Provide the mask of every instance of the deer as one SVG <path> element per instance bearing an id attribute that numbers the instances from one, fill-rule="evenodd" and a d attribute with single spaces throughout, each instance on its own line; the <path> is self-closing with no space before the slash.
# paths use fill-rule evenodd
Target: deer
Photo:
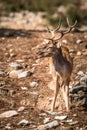
<path id="1" fill-rule="evenodd" d="M 48 40 L 48 44 L 47 42 L 41 49 L 40 47 L 37 53 L 39 58 L 45 57 L 49 57 L 50 72 L 52 76 L 54 83 L 54 97 L 51 108 L 51 111 L 54 111 L 55 109 L 55 105 L 58 93 L 59 93 L 59 90 L 63 91 L 61 92 L 65 103 L 65 107 L 67 112 L 71 111 L 70 110 L 69 103 L 69 87 L 70 79 L 73 68 L 73 60 L 71 56 L 70 57 L 69 48 L 67 46 L 63 45 L 64 44 L 58 41 L 61 40 L 65 35 L 69 33 L 73 30 L 77 23 L 77 21 L 76 19 L 73 25 L 70 25 L 70 23 L 67 17 L 68 30 L 64 31 L 59 31 L 59 30 L 61 26 L 61 20 L 59 23 L 57 28 L 52 30 L 47 26 L 48 31 L 51 35 L 50 38 L 45 38 Z M 55 34 L 58 33 L 58 35 L 56 38 Z"/>

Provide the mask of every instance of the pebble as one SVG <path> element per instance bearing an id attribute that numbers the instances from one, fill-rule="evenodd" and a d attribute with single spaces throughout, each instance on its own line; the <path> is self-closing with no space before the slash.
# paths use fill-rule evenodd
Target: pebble
<path id="1" fill-rule="evenodd" d="M 31 82 L 30 85 L 30 87 L 37 87 L 38 85 L 38 83 L 36 82 Z"/>
<path id="2" fill-rule="evenodd" d="M 21 63 L 25 61 L 20 59 L 15 61 Z"/>
<path id="3" fill-rule="evenodd" d="M 10 62 L 12 63 L 9 63 L 9 65 L 11 68 L 16 70 L 23 69 L 23 67 L 21 65 L 14 62 Z"/>
<path id="4" fill-rule="evenodd" d="M 70 93 L 74 93 L 73 94 L 78 92 L 79 91 L 84 89 L 85 88 L 81 85 L 77 85 L 79 86 L 76 86 L 70 89 Z"/>
<path id="5" fill-rule="evenodd" d="M 65 115 L 63 116 L 55 116 L 54 120 L 55 119 L 60 120 L 63 120 L 67 118 L 69 116 Z"/>
<path id="6" fill-rule="evenodd" d="M 21 87 L 22 90 L 28 90 L 28 88 L 26 87 Z"/>
<path id="7" fill-rule="evenodd" d="M 18 112 L 21 112 L 25 110 L 25 107 L 21 106 L 20 108 L 19 106 Z"/>
<path id="8" fill-rule="evenodd" d="M 28 76 L 31 76 L 32 73 L 29 71 L 25 71 L 23 72 L 22 72 L 18 74 L 18 78 L 24 78 Z"/>
<path id="9" fill-rule="evenodd" d="M 5 71 L 0 69 L 0 76 L 5 76 L 7 74 L 4 72 Z"/>
<path id="10" fill-rule="evenodd" d="M 48 123 L 50 120 L 50 118 L 45 118 L 44 120 L 44 124 Z"/>
<path id="11" fill-rule="evenodd" d="M 32 91 L 34 92 L 30 92 L 29 94 L 34 95 L 38 95 L 38 92 Z"/>
<path id="12" fill-rule="evenodd" d="M 79 51 L 77 52 L 77 56 L 81 56 L 82 53 Z"/>
<path id="13" fill-rule="evenodd" d="M 80 76 L 84 76 L 84 72 L 83 71 L 79 71 L 77 74 Z"/>
<path id="14" fill-rule="evenodd" d="M 12 78 L 18 78 L 18 75 L 23 71 L 21 70 L 13 70 L 9 72 L 9 77 Z"/>
<path id="15" fill-rule="evenodd" d="M 40 113 L 39 116 L 47 116 L 47 114 L 45 113 Z"/>
<path id="16" fill-rule="evenodd" d="M 11 125 L 9 122 L 5 127 L 5 129 L 10 130 L 11 128 L 12 130 Z"/>
<path id="17" fill-rule="evenodd" d="M 62 40 L 63 43 L 67 44 L 67 40 Z"/>
<path id="18" fill-rule="evenodd" d="M 55 115 L 55 116 L 58 115 L 58 112 L 48 111 L 47 112 L 48 114 Z"/>
<path id="19" fill-rule="evenodd" d="M 78 124 L 78 121 L 72 121 L 74 122 L 69 122 L 69 125 L 73 125 Z"/>
<path id="20" fill-rule="evenodd" d="M 86 83 L 87 85 L 87 75 L 86 75 L 80 79 L 80 81 Z"/>
<path id="21" fill-rule="evenodd" d="M 79 39 L 75 42 L 78 44 L 82 43 L 83 41 L 80 39 Z"/>
<path id="22" fill-rule="evenodd" d="M 18 123 L 18 125 L 22 125 L 25 126 L 30 124 L 28 120 L 24 119 L 22 120 Z"/>
<path id="23" fill-rule="evenodd" d="M 0 114 L 0 118 L 7 118 L 12 117 L 18 115 L 17 111 L 13 110 L 8 110 L 10 111 L 2 112 L 4 113 Z"/>
<path id="24" fill-rule="evenodd" d="M 43 125 L 38 126 L 38 130 L 46 130 L 54 128 L 58 126 L 59 126 L 59 125 L 58 121 L 55 120 L 51 122 Z"/>

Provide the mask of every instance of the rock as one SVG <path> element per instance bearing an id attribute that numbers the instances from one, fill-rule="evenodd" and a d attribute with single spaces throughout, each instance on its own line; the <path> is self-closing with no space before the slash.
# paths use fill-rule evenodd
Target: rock
<path id="1" fill-rule="evenodd" d="M 31 76 L 32 73 L 29 71 L 25 71 L 23 72 L 22 72 L 18 74 L 18 78 L 24 78 L 28 76 Z"/>
<path id="2" fill-rule="evenodd" d="M 77 56 L 81 56 L 82 53 L 79 51 L 77 52 Z"/>
<path id="3" fill-rule="evenodd" d="M 79 39 L 75 42 L 78 44 L 82 43 L 83 41 L 80 39 Z"/>
<path id="4" fill-rule="evenodd" d="M 21 63 L 25 61 L 20 59 L 18 60 L 16 60 L 16 62 Z"/>
<path id="5" fill-rule="evenodd" d="M 47 116 L 47 114 L 45 113 L 40 113 L 39 116 Z"/>
<path id="6" fill-rule="evenodd" d="M 38 92 L 32 91 L 34 92 L 30 92 L 29 94 L 34 95 L 38 95 Z"/>
<path id="7" fill-rule="evenodd" d="M 84 72 L 83 71 L 79 71 L 77 74 L 80 76 L 84 76 Z"/>
<path id="8" fill-rule="evenodd" d="M 26 87 L 21 87 L 22 90 L 28 90 L 28 88 Z"/>
<path id="9" fill-rule="evenodd" d="M 67 44 L 67 40 L 62 40 L 63 43 Z"/>
<path id="10" fill-rule="evenodd" d="M 84 89 L 85 88 L 81 85 L 79 85 L 70 89 L 70 93 L 74 93 L 72 94 L 76 93 L 81 90 L 83 91 Z"/>
<path id="11" fill-rule="evenodd" d="M 22 125 L 25 126 L 30 124 L 28 120 L 24 119 L 22 120 L 18 123 L 18 125 Z"/>
<path id="12" fill-rule="evenodd" d="M 30 85 L 30 87 L 37 87 L 38 85 L 38 83 L 36 82 L 31 82 Z"/>
<path id="13" fill-rule="evenodd" d="M 69 122 L 69 125 L 73 125 L 78 124 L 78 121 L 72 121 L 74 122 Z"/>
<path id="14" fill-rule="evenodd" d="M 12 96 L 17 93 L 16 92 L 15 90 L 14 90 L 10 90 L 9 92 L 11 97 Z"/>
<path id="15" fill-rule="evenodd" d="M 6 130 L 8 130 L 12 129 L 11 126 L 11 124 L 9 122 L 5 127 Z"/>
<path id="16" fill-rule="evenodd" d="M 12 69 L 19 70 L 24 68 L 21 66 L 21 65 L 14 62 L 10 62 L 12 63 L 9 63 L 9 65 Z"/>
<path id="17" fill-rule="evenodd" d="M 17 111 L 13 110 L 10 110 L 5 112 L 1 114 L 0 113 L 0 118 L 7 118 L 18 115 Z"/>
<path id="18" fill-rule="evenodd" d="M 50 120 L 50 118 L 45 118 L 44 120 L 44 124 L 48 123 Z"/>
<path id="19" fill-rule="evenodd" d="M 59 125 L 58 121 L 55 120 L 51 122 L 43 125 L 38 126 L 38 130 L 46 130 L 54 128 L 58 126 L 59 126 Z"/>
<path id="20" fill-rule="evenodd" d="M 55 115 L 55 116 L 58 115 L 58 112 L 48 111 L 47 112 L 48 114 Z"/>
<path id="21" fill-rule="evenodd" d="M 31 103 L 29 99 L 23 99 L 20 101 L 20 105 L 27 106 L 29 106 Z"/>
<path id="22" fill-rule="evenodd" d="M 13 71 L 9 72 L 9 77 L 12 78 L 18 78 L 18 75 L 23 71 L 21 70 L 11 70 Z"/>
<path id="23" fill-rule="evenodd" d="M 80 79 L 80 81 L 86 83 L 87 85 L 87 75 L 86 75 Z"/>
<path id="24" fill-rule="evenodd" d="M 65 116 L 55 116 L 54 120 L 55 119 L 60 120 L 63 120 L 67 118 L 67 115 L 63 115 Z"/>
<path id="25" fill-rule="evenodd" d="M 3 71 L 5 70 L 0 69 L 0 76 L 5 76 L 7 74 Z"/>
<path id="26" fill-rule="evenodd" d="M 21 106 L 18 110 L 18 112 L 21 112 L 25 110 L 25 107 Z"/>

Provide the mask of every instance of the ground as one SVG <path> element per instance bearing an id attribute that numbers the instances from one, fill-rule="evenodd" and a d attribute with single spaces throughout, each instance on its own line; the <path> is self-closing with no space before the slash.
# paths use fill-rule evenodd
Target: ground
<path id="1" fill-rule="evenodd" d="M 49 73 L 49 71 L 48 58 L 46 58 L 38 59 L 36 53 L 39 45 L 41 45 L 43 41 L 43 38 L 48 36 L 48 34 L 46 31 L 32 30 L 22 30 L 4 29 L 0 29 L 0 70 L 3 70 L 3 76 L 1 73 L 0 78 L 0 113 L 2 113 L 9 110 L 15 110 L 17 111 L 21 106 L 25 107 L 24 111 L 20 111 L 18 115 L 13 117 L 0 119 L 0 129 L 2 130 L 6 129 L 6 126 L 9 122 L 11 125 L 11 129 L 16 130 L 36 130 L 38 126 L 43 124 L 43 121 L 45 117 L 49 117 L 51 121 L 55 118 L 51 115 L 45 112 L 49 110 L 51 106 L 51 102 L 53 97 L 53 91 L 49 87 L 52 80 L 52 76 Z M 71 82 L 70 85 L 74 87 L 75 85 L 80 84 L 80 78 L 77 73 L 81 71 L 85 74 L 87 74 L 87 32 L 72 32 L 74 33 L 67 34 L 63 39 L 63 40 L 67 40 L 67 44 L 66 45 L 70 50 L 71 55 L 73 56 L 73 60 L 74 64 Z M 87 109 L 81 106 L 82 105 L 77 105 L 78 101 L 74 101 L 74 105 L 70 104 L 71 105 L 72 105 L 70 113 L 63 112 L 63 114 L 67 114 L 68 116 L 68 120 L 73 119 L 73 121 L 77 121 L 77 123 L 72 124 L 74 125 L 70 125 L 65 121 L 59 121 L 59 125 L 57 128 L 53 128 L 50 130 L 80 130 L 80 128 L 82 128 L 81 130 L 86 130 L 87 128 Z M 32 72 L 32 74 L 31 75 L 24 78 L 19 78 L 10 77 L 9 74 L 12 70 L 12 68 L 8 64 L 12 62 L 15 62 L 19 64 L 23 67 L 22 70 L 26 70 Z M 30 124 L 26 126 L 22 125 L 17 125 L 20 120 L 25 119 L 29 120 Z M 32 82 L 37 82 L 39 86 L 35 87 L 31 87 L 30 84 Z M 80 39 L 82 43 L 77 43 L 75 42 Z M 27 90 L 22 90 L 22 86 L 27 88 Z M 47 114 L 43 116 L 40 116 L 41 113 L 45 113 Z M 57 108 L 54 110 L 58 112 L 58 109 Z M 18 61 L 18 60 L 22 60 L 23 61 Z"/>

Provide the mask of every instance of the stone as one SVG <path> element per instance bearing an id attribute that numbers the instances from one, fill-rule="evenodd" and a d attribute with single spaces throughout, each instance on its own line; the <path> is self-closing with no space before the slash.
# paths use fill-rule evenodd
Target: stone
<path id="1" fill-rule="evenodd" d="M 63 120 L 67 118 L 67 115 L 63 115 L 65 116 L 55 116 L 55 118 L 53 119 L 59 120 Z"/>
<path id="2" fill-rule="evenodd" d="M 6 130 L 8 130 L 12 129 L 11 126 L 11 124 L 9 122 L 5 127 Z"/>
<path id="3" fill-rule="evenodd" d="M 32 73 L 29 71 L 25 71 L 18 74 L 18 76 L 19 80 L 20 78 L 24 78 L 28 76 L 31 76 Z"/>
<path id="4" fill-rule="evenodd" d="M 23 69 L 23 67 L 21 65 L 14 62 L 10 62 L 12 63 L 9 63 L 9 65 L 11 68 L 16 70 Z"/>
<path id="5" fill-rule="evenodd" d="M 38 85 L 38 83 L 36 82 L 31 82 L 30 85 L 30 87 L 37 87 Z"/>
<path id="6" fill-rule="evenodd" d="M 67 40 L 63 39 L 65 40 L 62 40 L 63 43 L 67 44 Z"/>
<path id="7" fill-rule="evenodd" d="M 50 120 L 50 118 L 45 118 L 44 120 L 44 124 L 48 123 Z"/>
<path id="8" fill-rule="evenodd" d="M 84 72 L 83 71 L 79 71 L 77 74 L 80 76 L 84 76 Z"/>
<path id="9" fill-rule="evenodd" d="M 30 92 L 29 94 L 34 95 L 38 95 L 38 92 L 32 91 L 34 92 Z"/>
<path id="10" fill-rule="evenodd" d="M 45 113 L 40 113 L 39 116 L 47 116 L 47 114 Z"/>
<path id="11" fill-rule="evenodd" d="M 87 75 L 86 75 L 80 79 L 80 81 L 86 83 L 87 85 Z"/>
<path id="12" fill-rule="evenodd" d="M 25 110 L 25 107 L 21 106 L 20 108 L 19 106 L 18 112 L 21 112 Z"/>
<path id="13" fill-rule="evenodd" d="M 16 60 L 16 62 L 21 63 L 25 61 L 20 59 L 18 60 Z"/>
<path id="14" fill-rule="evenodd" d="M 79 51 L 77 52 L 77 56 L 81 56 L 82 53 Z"/>
<path id="15" fill-rule="evenodd" d="M 28 90 L 28 88 L 26 87 L 21 87 L 22 90 Z"/>
<path id="16" fill-rule="evenodd" d="M 4 113 L 0 114 L 0 118 L 7 118 L 12 117 L 18 115 L 17 111 L 13 110 L 8 110 L 10 111 L 2 112 Z"/>
<path id="17" fill-rule="evenodd" d="M 47 113 L 55 116 L 58 115 L 58 112 L 48 111 L 47 112 Z"/>
<path id="18" fill-rule="evenodd" d="M 73 125 L 78 124 L 78 121 L 72 121 L 74 122 L 69 122 L 69 125 Z"/>
<path id="19" fill-rule="evenodd" d="M 0 69 L 0 76 L 5 76 L 6 74 L 4 70 Z"/>
<path id="20" fill-rule="evenodd" d="M 78 44 L 82 43 L 83 41 L 80 39 L 79 39 L 75 42 Z"/>
<path id="21" fill-rule="evenodd" d="M 38 130 L 46 130 L 54 128 L 58 126 L 59 126 L 59 125 L 58 121 L 55 120 L 51 122 L 43 125 L 38 126 Z"/>
<path id="22" fill-rule="evenodd" d="M 24 119 L 22 120 L 18 123 L 18 125 L 22 125 L 25 126 L 30 124 L 28 120 Z"/>
<path id="23" fill-rule="evenodd" d="M 12 97 L 14 94 L 16 94 L 16 91 L 14 90 L 10 90 L 9 92 Z"/>
<path id="24" fill-rule="evenodd" d="M 70 89 L 69 92 L 74 94 L 75 93 L 76 93 L 81 90 L 83 91 L 84 89 L 85 88 L 81 85 L 77 85 L 79 86 L 76 86 Z"/>
<path id="25" fill-rule="evenodd" d="M 21 70 L 13 70 L 9 72 L 9 77 L 12 78 L 18 78 L 18 75 L 23 71 Z"/>

